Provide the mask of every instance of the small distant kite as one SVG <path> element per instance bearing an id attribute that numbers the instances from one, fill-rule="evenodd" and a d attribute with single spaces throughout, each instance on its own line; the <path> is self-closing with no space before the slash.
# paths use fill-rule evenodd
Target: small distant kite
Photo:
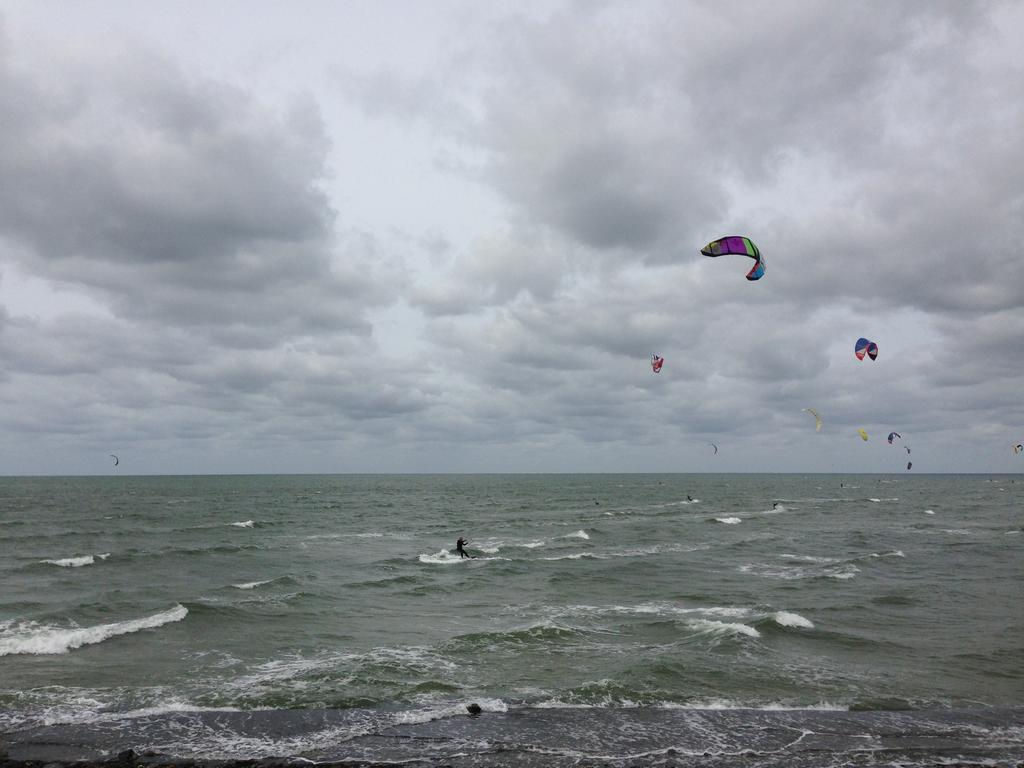
<path id="1" fill-rule="evenodd" d="M 1024 444 L 1019 443 L 1015 445 L 1014 444 L 1013 449 L 1014 453 L 1017 454 L 1024 452 Z"/>
<path id="2" fill-rule="evenodd" d="M 868 441 L 869 437 L 868 438 L 868 434 L 863 428 L 856 430 L 863 441 Z"/>
<path id="3" fill-rule="evenodd" d="M 814 416 L 815 420 L 815 429 L 820 432 L 823 420 L 814 408 L 805 408 L 801 411 L 807 412 Z"/>
<path id="4" fill-rule="evenodd" d="M 905 446 L 906 451 L 908 455 L 911 453 L 911 449 L 909 446 Z"/>
<path id="5" fill-rule="evenodd" d="M 659 373 L 661 370 L 664 363 L 664 358 L 659 356 L 655 354 L 656 355 L 652 355 L 651 365 L 654 373 Z"/>
<path id="6" fill-rule="evenodd" d="M 755 281 L 764 276 L 766 268 L 764 259 L 756 245 L 748 238 L 744 236 L 728 236 L 710 242 L 700 250 L 702 254 L 709 257 L 734 254 L 747 256 L 755 260 L 755 264 L 746 275 L 746 280 Z"/>
<path id="7" fill-rule="evenodd" d="M 119 460 L 117 456 L 113 454 L 109 454 L 110 457 L 114 459 L 113 465 L 118 467 L 119 461 Z"/>
<path id="8" fill-rule="evenodd" d="M 894 439 L 902 439 L 902 436 L 898 433 L 894 432 L 890 432 L 887 438 L 887 440 L 890 445 L 893 444 Z"/>
<path id="9" fill-rule="evenodd" d="M 710 442 L 708 443 L 714 450 L 714 455 L 717 455 L 718 451 L 718 446 L 715 444 Z"/>
<path id="10" fill-rule="evenodd" d="M 862 337 L 857 340 L 855 347 L 855 354 L 858 360 L 863 360 L 866 354 L 871 360 L 875 360 L 878 355 L 878 347 L 876 343 Z"/>
<path id="11" fill-rule="evenodd" d="M 908 462 L 906 468 L 907 470 L 911 470 L 912 466 L 912 462 Z"/>

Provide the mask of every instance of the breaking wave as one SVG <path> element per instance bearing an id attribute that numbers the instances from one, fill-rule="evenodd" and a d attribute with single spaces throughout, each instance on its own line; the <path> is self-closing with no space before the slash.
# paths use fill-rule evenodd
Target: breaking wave
<path id="1" fill-rule="evenodd" d="M 39 561 L 40 563 L 72 568 L 81 567 L 94 564 L 97 558 L 101 560 L 107 559 L 110 555 L 109 553 L 94 555 L 88 555 L 58 559 L 46 559 Z"/>
<path id="2" fill-rule="evenodd" d="M 796 613 L 785 611 L 778 611 L 772 617 L 775 623 L 784 627 L 791 627 L 813 629 L 814 625 L 811 621 Z"/>
<path id="3" fill-rule="evenodd" d="M 113 637 L 158 627 L 165 624 L 183 620 L 189 611 L 179 603 L 174 608 L 145 618 L 88 627 L 60 627 L 40 625 L 35 622 L 25 622 L 4 628 L 0 634 L 0 656 L 27 654 L 49 655 L 66 653 L 85 645 L 96 644 Z"/>
<path id="4" fill-rule="evenodd" d="M 267 579 L 269 580 L 256 581 L 245 583 L 232 584 L 231 586 L 237 589 L 244 590 L 251 590 L 263 585 L 269 584 L 277 579 Z"/>

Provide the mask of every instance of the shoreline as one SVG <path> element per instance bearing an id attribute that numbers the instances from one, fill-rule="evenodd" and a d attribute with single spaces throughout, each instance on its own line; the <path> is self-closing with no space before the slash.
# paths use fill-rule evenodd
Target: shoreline
<path id="1" fill-rule="evenodd" d="M 714 709 L 530 709 L 456 715 L 423 722 L 381 721 L 367 724 L 365 712 L 345 710 L 259 710 L 247 712 L 183 712 L 85 724 L 50 725 L 0 734 L 0 768 L 278 768 L 313 765 L 341 768 L 403 766 L 410 768 L 570 768 L 588 766 L 603 768 L 817 768 L 821 766 L 992 766 L 1024 768 L 1024 706 L 986 709 L 877 711 Z"/>
<path id="2" fill-rule="evenodd" d="M 396 764 L 408 768 L 416 768 L 420 765 L 435 765 L 431 763 L 404 762 L 400 764 L 357 761 L 317 762 L 296 758 L 281 758 L 222 760 L 167 759 L 163 756 L 147 754 L 139 755 L 132 750 L 127 750 L 108 761 L 29 761 L 9 760 L 0 755 L 0 768 L 291 768 L 314 765 L 324 768 L 395 768 Z M 973 761 L 965 762 L 938 759 L 931 762 L 916 762 L 911 764 L 916 768 L 978 768 L 983 765 L 998 768 L 1024 768 L 1024 760 L 1018 760 L 1008 763 L 993 763 Z M 647 761 L 641 759 L 629 761 L 630 768 L 645 768 L 649 766 L 661 768 L 670 768 L 675 765 L 689 765 L 689 763 L 675 763 L 668 757 Z M 848 763 L 837 762 L 830 757 L 823 757 L 820 763 L 811 764 L 823 768 L 841 768 L 846 765 L 857 766 L 885 765 L 858 761 Z M 474 761 L 466 764 L 479 768 L 506 768 L 512 764 L 499 761 Z M 713 762 L 714 766 L 748 766 L 752 764 L 744 757 L 739 755 L 734 763 Z M 912 765 L 899 761 L 889 765 Z"/>
<path id="3" fill-rule="evenodd" d="M 301 758 L 264 758 L 213 760 L 182 758 L 174 758 L 154 752 L 137 753 L 130 748 L 107 760 L 11 760 L 0 753 L 0 768 L 295 768 L 314 765 L 320 768 L 395 768 L 397 764 L 407 768 L 438 765 L 432 761 L 374 762 L 351 760 L 319 762 Z M 999 768 L 1024 768 L 1024 758 L 1015 758 L 1009 762 L 992 763 L 987 760 L 953 761 L 940 757 L 909 763 L 893 755 L 894 760 L 883 763 L 867 762 L 850 755 L 850 761 L 837 761 L 835 755 L 823 755 L 818 763 L 799 763 L 806 768 L 841 768 L 845 766 L 912 765 L 916 768 L 978 768 L 982 766 L 995 766 Z M 653 758 L 631 758 L 627 764 L 632 768 L 666 768 L 694 765 L 691 761 L 675 762 L 671 753 Z M 698 764 L 725 768 L 729 766 L 772 765 L 761 762 L 752 763 L 747 755 L 737 755 L 734 760 L 713 756 Z M 499 760 L 484 760 L 474 759 L 470 761 L 451 761 L 444 764 L 450 768 L 460 765 L 472 766 L 476 768 L 508 768 L 518 763 Z M 786 766 L 794 764 L 784 760 L 778 766 Z M 583 760 L 580 765 L 596 764 Z"/>

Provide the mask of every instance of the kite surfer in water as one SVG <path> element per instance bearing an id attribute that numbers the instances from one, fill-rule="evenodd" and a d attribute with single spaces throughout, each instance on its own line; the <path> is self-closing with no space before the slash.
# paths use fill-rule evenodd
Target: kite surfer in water
<path id="1" fill-rule="evenodd" d="M 459 537 L 456 546 L 456 550 L 459 554 L 461 559 L 465 558 L 468 559 L 472 559 L 472 556 L 468 555 L 464 548 L 468 543 L 463 537 Z"/>

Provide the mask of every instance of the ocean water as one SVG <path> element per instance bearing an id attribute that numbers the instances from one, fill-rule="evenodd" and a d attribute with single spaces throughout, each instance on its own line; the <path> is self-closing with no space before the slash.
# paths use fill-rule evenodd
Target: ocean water
<path id="1" fill-rule="evenodd" d="M 1017 476 L 906 475 L 678 475 L 250 476 L 57 478 L 0 478 L 0 750 L 16 758 L 95 758 L 128 748 L 196 758 L 292 757 L 456 765 L 695 764 L 791 765 L 844 764 L 911 765 L 956 760 L 1005 765 L 1024 759 L 1024 480 Z M 460 560 L 453 547 L 457 537 L 466 536 L 473 559 Z"/>

